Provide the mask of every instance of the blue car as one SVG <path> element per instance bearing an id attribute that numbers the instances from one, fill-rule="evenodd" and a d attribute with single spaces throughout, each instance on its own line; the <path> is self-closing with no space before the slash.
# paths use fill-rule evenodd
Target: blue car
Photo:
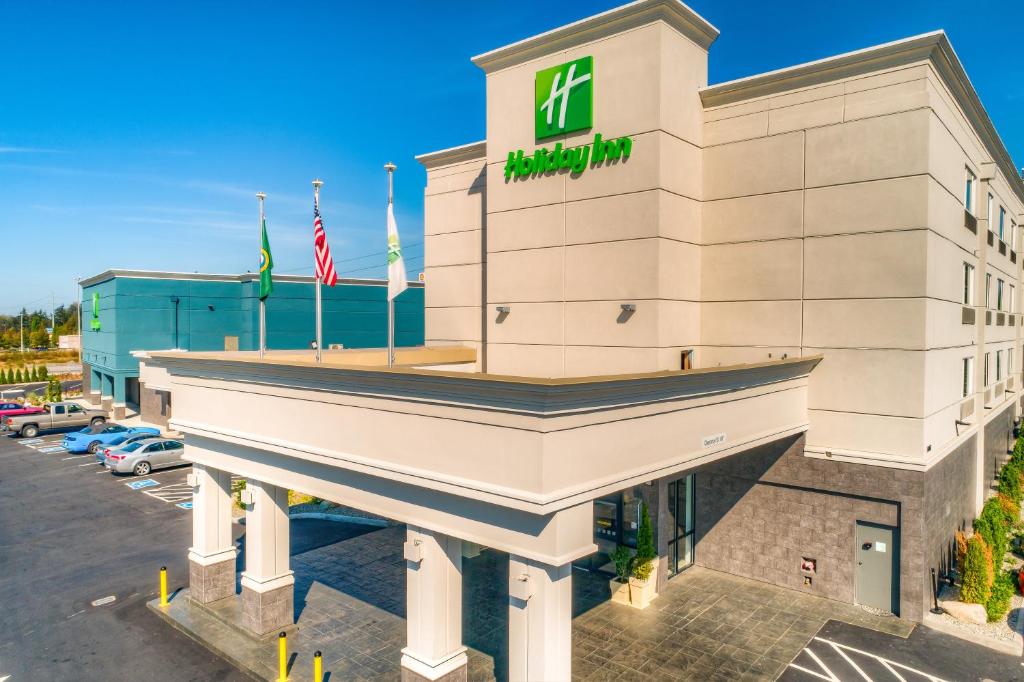
<path id="1" fill-rule="evenodd" d="M 120 425 L 104 423 L 100 423 L 94 426 L 87 427 L 79 431 L 66 434 L 62 444 L 65 449 L 72 453 L 94 453 L 101 448 L 119 445 L 133 435 L 143 433 L 155 436 L 159 435 L 159 429 L 148 427 L 125 427 Z"/>

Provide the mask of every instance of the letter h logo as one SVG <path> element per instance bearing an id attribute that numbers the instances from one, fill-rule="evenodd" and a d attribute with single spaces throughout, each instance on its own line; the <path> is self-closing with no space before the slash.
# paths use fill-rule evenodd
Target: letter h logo
<path id="1" fill-rule="evenodd" d="M 593 73 L 593 59 L 589 56 L 537 72 L 535 79 L 535 135 L 538 140 L 574 131 L 589 129 L 592 125 Z"/>

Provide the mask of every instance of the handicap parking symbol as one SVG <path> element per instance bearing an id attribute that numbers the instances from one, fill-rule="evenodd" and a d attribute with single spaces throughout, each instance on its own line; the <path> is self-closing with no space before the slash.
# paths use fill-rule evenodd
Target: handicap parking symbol
<path id="1" fill-rule="evenodd" d="M 138 481 L 134 481 L 126 483 L 127 486 L 134 490 L 138 490 L 159 485 L 158 481 L 151 479 L 145 479 Z"/>
<path id="2" fill-rule="evenodd" d="M 182 509 L 189 510 L 193 510 L 193 502 L 189 501 L 190 502 L 184 502 L 176 504 L 175 506 Z"/>

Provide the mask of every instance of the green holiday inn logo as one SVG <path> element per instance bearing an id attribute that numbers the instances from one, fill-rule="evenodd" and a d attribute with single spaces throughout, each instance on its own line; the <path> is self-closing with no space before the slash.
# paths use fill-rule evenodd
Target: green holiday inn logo
<path id="1" fill-rule="evenodd" d="M 564 64 L 539 71 L 535 77 L 535 139 L 544 139 L 570 132 L 587 129 L 592 126 L 594 73 L 592 56 L 587 56 Z"/>
<path id="2" fill-rule="evenodd" d="M 594 81 L 593 58 L 589 56 L 539 71 L 535 76 L 535 138 L 541 140 L 576 131 L 590 129 L 593 125 L 593 103 Z M 528 177 L 565 170 L 577 175 L 592 167 L 629 158 L 633 141 L 629 136 L 606 140 L 598 132 L 589 143 L 566 147 L 558 141 L 551 150 L 543 146 L 530 153 L 523 150 L 510 151 L 504 170 L 505 179 Z"/>

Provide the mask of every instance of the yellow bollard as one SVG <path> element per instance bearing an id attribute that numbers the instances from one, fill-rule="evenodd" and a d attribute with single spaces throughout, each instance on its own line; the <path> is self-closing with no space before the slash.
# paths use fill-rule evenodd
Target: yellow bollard
<path id="1" fill-rule="evenodd" d="M 314 682 L 322 682 L 323 678 L 322 665 L 322 654 L 320 651 L 316 651 L 314 655 Z"/>
<path id="2" fill-rule="evenodd" d="M 162 566 L 160 570 L 160 600 L 159 605 L 163 607 L 168 606 L 167 575 L 167 570 L 166 566 Z"/>
<path id="3" fill-rule="evenodd" d="M 282 631 L 279 635 L 279 677 L 277 682 L 287 682 L 287 652 L 286 633 Z"/>

